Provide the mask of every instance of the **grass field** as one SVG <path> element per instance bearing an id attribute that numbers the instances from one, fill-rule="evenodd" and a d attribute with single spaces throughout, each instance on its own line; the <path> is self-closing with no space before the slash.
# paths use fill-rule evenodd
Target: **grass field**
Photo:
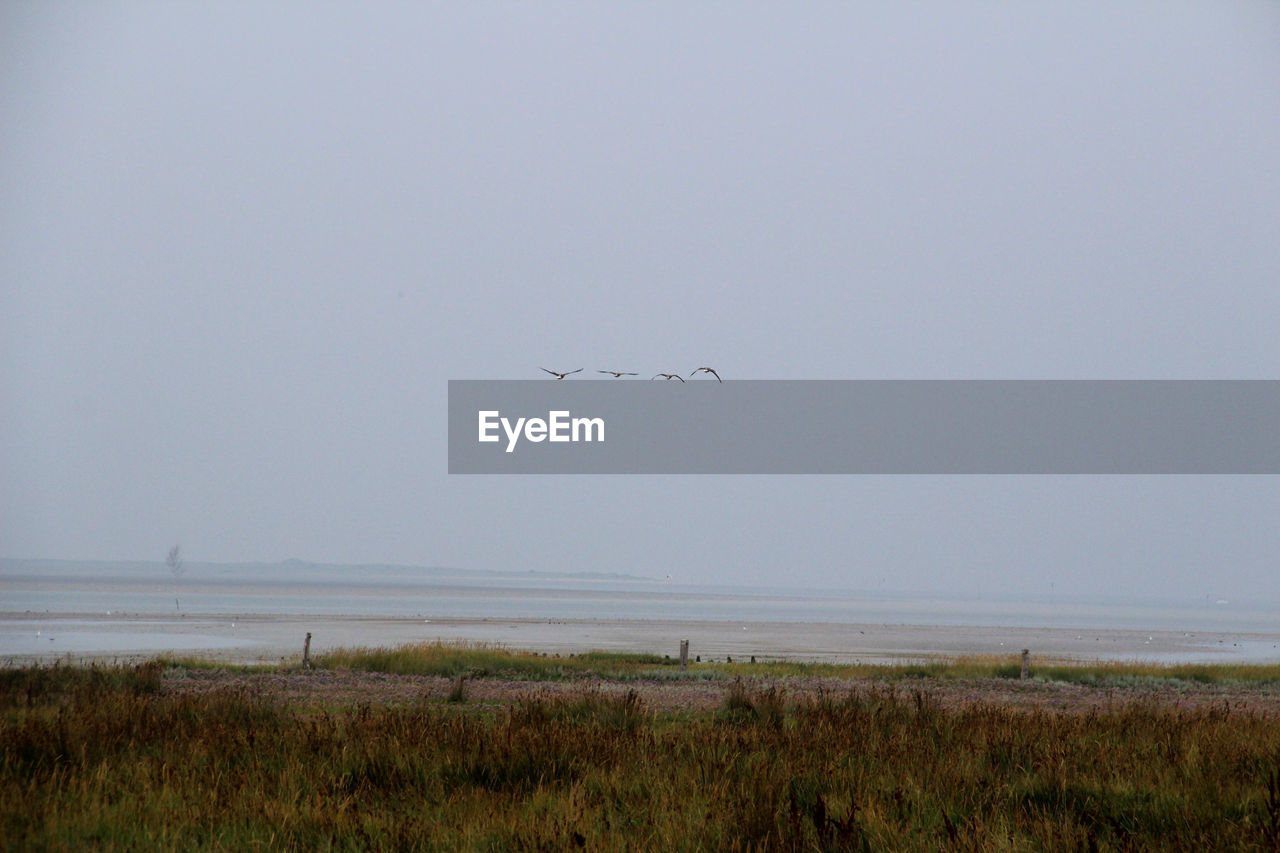
<path id="1" fill-rule="evenodd" d="M 498 705 L 426 695 L 407 702 L 281 702 L 253 686 L 269 672 L 244 672 L 236 687 L 186 695 L 170 686 L 199 661 L 155 661 L 132 667 L 32 667 L 0 670 L 0 837 L 7 849 L 162 848 L 188 849 L 805 850 L 1280 849 L 1280 724 L 1267 712 L 1234 710 L 1230 703 L 1192 709 L 1150 699 L 1071 714 L 1019 709 L 979 700 L 955 708 L 938 701 L 934 691 L 952 679 L 1008 679 L 1009 660 L 965 661 L 876 669 L 771 663 L 695 666 L 686 674 L 664 658 L 596 654 L 557 659 L 488 647 L 420 646 L 394 650 L 354 650 L 318 658 L 320 666 L 393 672 L 406 679 L 444 675 L 572 682 L 554 696 L 534 689 Z M 1278 667 L 1164 668 L 1110 665 L 1048 668 L 1036 674 L 1113 692 L 1133 683 L 1238 684 L 1276 691 Z M 662 678 L 713 679 L 722 698 L 712 710 L 657 711 L 645 699 L 647 687 Z M 792 679 L 815 675 L 839 689 L 795 690 Z"/>
<path id="2" fill-rule="evenodd" d="M 674 679 L 777 678 L 815 676 L 849 679 L 960 678 L 1018 678 L 1022 667 L 1018 657 L 971 657 L 900 664 L 833 664 L 790 661 L 757 661 L 753 658 L 729 663 L 691 663 L 687 671 L 680 670 L 676 659 L 660 655 L 594 652 L 560 657 L 485 645 L 441 643 L 436 642 L 385 648 L 359 648 L 336 651 L 316 658 L 321 668 L 345 668 L 397 674 L 523 678 L 548 681 L 596 677 L 614 680 L 643 679 Z M 1189 682 L 1208 684 L 1240 682 L 1280 685 L 1280 665 L 1204 664 L 1165 665 L 1127 662 L 1051 662 L 1034 664 L 1030 675 L 1036 679 L 1099 686 L 1120 686 L 1142 681 Z"/>

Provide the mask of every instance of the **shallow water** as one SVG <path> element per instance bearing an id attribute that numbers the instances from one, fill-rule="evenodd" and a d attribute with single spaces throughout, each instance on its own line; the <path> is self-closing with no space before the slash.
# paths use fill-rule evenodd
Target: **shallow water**
<path id="1" fill-rule="evenodd" d="M 141 651 L 177 651 L 216 650 L 253 646 L 257 641 L 209 633 L 186 633 L 178 631 L 148 630 L 153 625 L 120 631 L 84 630 L 81 622 L 57 618 L 41 621 L 17 621 L 0 623 L 0 655 L 24 656 L 41 655 L 134 653 Z"/>
<path id="2" fill-rule="evenodd" d="M 1124 655 L 1156 660 L 1220 659 L 1280 662 L 1276 615 L 1271 608 L 1214 602 L 1171 605 L 1105 602 L 956 600 L 915 596 L 879 596 L 840 592 L 789 593 L 777 590 L 676 585 L 654 581 L 524 574 L 490 575 L 392 567 L 272 566 L 269 573 L 261 567 L 209 566 L 176 581 L 148 564 L 40 564 L 0 560 L 0 655 L 108 654 L 127 651 L 220 650 L 263 645 L 263 635 L 248 636 L 234 624 L 248 616 L 382 619 L 422 625 L 453 620 L 509 620 L 513 624 L 636 621 L 793 626 L 771 638 L 772 647 L 785 646 L 787 634 L 804 633 L 797 625 L 940 626 L 978 629 L 978 636 L 996 636 L 1005 629 L 1052 630 L 1059 645 L 1087 650 L 1090 632 L 1152 632 L 1152 649 L 1141 637 L 1127 636 Z M 481 624 L 454 627 L 451 636 L 509 643 L 529 630 Z M 1098 657 L 1117 656 L 1097 644 Z M 580 626 L 575 632 L 584 642 L 590 633 Z M 984 643 L 997 653 L 1010 648 Z"/>

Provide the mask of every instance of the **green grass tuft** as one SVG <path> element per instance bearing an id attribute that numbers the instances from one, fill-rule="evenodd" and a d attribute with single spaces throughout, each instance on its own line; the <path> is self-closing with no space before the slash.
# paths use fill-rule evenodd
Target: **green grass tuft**
<path id="1" fill-rule="evenodd" d="M 488 677 L 553 681 L 589 678 L 624 680 L 678 672 L 678 663 L 653 654 L 594 651 L 573 655 L 549 656 L 492 645 L 435 642 L 392 647 L 342 649 L 314 657 L 316 667 L 330 669 L 342 668 L 409 675 Z"/>

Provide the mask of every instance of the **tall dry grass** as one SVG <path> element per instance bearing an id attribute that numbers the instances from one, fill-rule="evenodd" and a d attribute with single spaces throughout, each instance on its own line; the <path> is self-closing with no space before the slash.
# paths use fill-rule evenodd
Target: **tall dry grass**
<path id="1" fill-rule="evenodd" d="M 369 849 L 813 850 L 1276 849 L 1280 842 L 1280 728 L 1275 719 L 1222 707 L 1190 711 L 1148 703 L 1078 714 L 1015 710 L 984 703 L 950 710 L 933 699 L 926 679 L 800 696 L 733 681 L 717 711 L 673 716 L 651 712 L 638 691 L 550 698 L 533 694 L 497 711 L 432 699 L 408 706 L 291 707 L 271 702 L 248 688 L 195 696 L 166 693 L 152 667 L 6 671 L 0 679 L 0 837 L 8 849 Z"/>

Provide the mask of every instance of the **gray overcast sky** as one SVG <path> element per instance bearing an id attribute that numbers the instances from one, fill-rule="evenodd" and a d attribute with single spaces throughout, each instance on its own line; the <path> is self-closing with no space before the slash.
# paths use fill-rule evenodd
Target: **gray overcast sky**
<path id="1" fill-rule="evenodd" d="M 4 3 L 0 17 L 0 556 L 161 559 L 174 541 L 193 559 L 398 562 L 496 569 L 630 572 L 688 580 L 933 591 L 1280 598 L 1280 484 L 1275 477 L 451 478 L 445 473 L 445 382 L 451 378 L 537 378 L 539 367 L 685 372 L 708 363 L 730 378 L 1280 378 L 1280 5 L 1265 2 L 1039 3 Z"/>

